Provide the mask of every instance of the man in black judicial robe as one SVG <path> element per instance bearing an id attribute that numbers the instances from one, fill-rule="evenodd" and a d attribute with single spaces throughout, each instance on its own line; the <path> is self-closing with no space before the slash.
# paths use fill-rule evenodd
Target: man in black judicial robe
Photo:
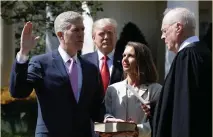
<path id="1" fill-rule="evenodd" d="M 164 39 L 167 46 L 170 51 L 177 53 L 176 57 L 174 59 L 169 72 L 165 80 L 158 103 L 155 110 L 153 121 L 153 129 L 152 136 L 155 137 L 210 137 L 212 132 L 212 87 L 212 58 L 210 50 L 202 43 L 199 40 L 197 36 L 194 36 L 195 32 L 195 19 L 193 14 L 188 10 L 184 8 L 175 8 L 166 12 L 162 23 L 162 34 L 161 38 Z"/>

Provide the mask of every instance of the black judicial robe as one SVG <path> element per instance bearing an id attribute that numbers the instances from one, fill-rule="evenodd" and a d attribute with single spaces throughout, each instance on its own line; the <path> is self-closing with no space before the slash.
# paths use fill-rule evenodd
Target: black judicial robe
<path id="1" fill-rule="evenodd" d="M 171 66 L 171 68 L 164 82 L 160 96 L 159 101 L 156 107 L 153 120 L 153 129 L 152 136 L 155 137 L 211 137 L 212 129 L 212 55 L 210 51 L 203 43 L 199 42 L 195 42 L 190 44 L 179 52 L 177 54 Z"/>

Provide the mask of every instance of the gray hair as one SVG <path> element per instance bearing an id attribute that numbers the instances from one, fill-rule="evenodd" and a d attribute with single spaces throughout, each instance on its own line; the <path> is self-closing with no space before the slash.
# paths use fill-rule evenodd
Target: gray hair
<path id="1" fill-rule="evenodd" d="M 194 13 L 189 10 L 185 8 L 181 8 L 177 7 L 179 8 L 167 9 L 165 10 L 164 15 L 164 21 L 165 21 L 170 24 L 172 24 L 176 22 L 181 22 L 185 29 L 188 29 L 192 31 L 195 31 L 196 26 L 196 22 Z"/>
<path id="2" fill-rule="evenodd" d="M 116 32 L 117 28 L 117 24 L 116 20 L 115 20 L 111 18 L 101 18 L 103 19 L 96 20 L 93 24 L 92 31 L 92 35 L 94 33 L 97 28 L 102 28 L 106 26 L 112 26 L 115 30 Z"/>
<path id="3" fill-rule="evenodd" d="M 167 10 L 166 8 L 163 14 L 165 16 L 170 10 L 171 12 L 171 8 L 167 8 Z"/>
<path id="4" fill-rule="evenodd" d="M 57 35 L 58 32 L 63 32 L 68 29 L 69 25 L 75 23 L 76 21 L 80 21 L 82 20 L 83 22 L 83 18 L 82 15 L 76 12 L 72 11 L 66 11 L 68 12 L 64 12 L 58 15 L 55 20 L 54 23 L 54 27 L 56 35 Z"/>

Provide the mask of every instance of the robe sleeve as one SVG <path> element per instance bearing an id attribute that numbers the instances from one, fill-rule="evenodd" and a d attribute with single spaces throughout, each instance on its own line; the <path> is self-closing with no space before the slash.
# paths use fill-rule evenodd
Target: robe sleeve
<path id="1" fill-rule="evenodd" d="M 209 54 L 205 53 L 202 49 L 188 48 L 178 56 L 174 70 L 175 74 L 174 85 L 174 99 L 173 106 L 172 129 L 172 135 L 174 136 L 178 133 L 183 137 L 188 136 L 186 137 L 195 136 L 208 136 L 208 131 L 211 126 L 208 121 L 211 120 L 211 75 L 211 63 L 210 59 Z"/>

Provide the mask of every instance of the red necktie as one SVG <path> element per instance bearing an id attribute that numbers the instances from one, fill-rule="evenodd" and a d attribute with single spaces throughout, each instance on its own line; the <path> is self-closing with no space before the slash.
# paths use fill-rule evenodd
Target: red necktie
<path id="1" fill-rule="evenodd" d="M 107 63 L 108 57 L 106 56 L 105 55 L 102 59 L 103 63 L 102 61 L 101 73 L 102 81 L 104 89 L 104 92 L 106 92 L 106 90 L 109 84 L 110 75 L 109 70 Z"/>

